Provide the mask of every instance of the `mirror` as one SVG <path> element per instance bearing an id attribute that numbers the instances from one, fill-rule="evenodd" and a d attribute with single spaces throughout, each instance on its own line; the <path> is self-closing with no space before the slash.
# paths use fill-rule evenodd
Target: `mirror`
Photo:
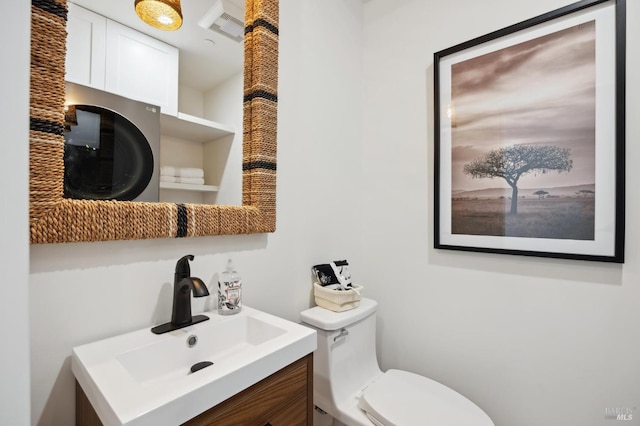
<path id="1" fill-rule="evenodd" d="M 231 206 L 114 201 L 78 200 L 63 198 L 64 154 L 64 128 L 66 7 L 66 0 L 56 0 L 48 3 L 32 2 L 30 114 L 30 226 L 31 244 L 48 243 L 186 237 L 274 232 L 276 215 L 276 156 L 278 37 L 278 0 L 246 0 L 245 7 L 242 199 L 242 206 Z"/>

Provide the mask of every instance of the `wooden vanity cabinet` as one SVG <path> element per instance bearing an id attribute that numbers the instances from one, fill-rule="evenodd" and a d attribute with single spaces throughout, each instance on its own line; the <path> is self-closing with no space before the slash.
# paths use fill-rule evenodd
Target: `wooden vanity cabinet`
<path id="1" fill-rule="evenodd" d="M 313 422 L 313 355 L 309 354 L 287 366 L 277 372 L 186 422 L 184 426 L 267 426 L 311 426 Z M 80 386 L 76 384 L 76 425 L 81 426 L 97 426 L 102 425 Z"/>

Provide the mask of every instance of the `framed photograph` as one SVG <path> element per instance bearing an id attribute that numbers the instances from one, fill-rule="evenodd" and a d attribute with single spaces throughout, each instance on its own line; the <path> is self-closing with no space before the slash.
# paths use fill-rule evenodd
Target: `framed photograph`
<path id="1" fill-rule="evenodd" d="M 434 248 L 624 263 L 625 48 L 625 0 L 584 0 L 441 51 L 434 54 L 435 194 L 434 207 Z"/>

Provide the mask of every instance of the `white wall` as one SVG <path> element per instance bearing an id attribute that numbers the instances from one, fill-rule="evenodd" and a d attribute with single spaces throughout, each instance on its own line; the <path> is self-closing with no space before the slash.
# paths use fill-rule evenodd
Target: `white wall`
<path id="1" fill-rule="evenodd" d="M 178 112 L 184 113 L 198 117 L 203 117 L 203 93 L 186 85 L 179 85 L 178 98 Z"/>
<path id="2" fill-rule="evenodd" d="M 244 299 L 246 304 L 295 321 L 299 312 L 309 306 L 311 290 L 310 266 L 338 258 L 348 258 L 355 264 L 360 263 L 360 246 L 357 238 L 360 215 L 358 167 L 361 156 L 359 140 L 360 135 L 361 65 L 360 49 L 361 19 L 359 2 L 332 1 L 328 2 L 281 1 L 281 40 L 278 160 L 278 209 L 277 232 L 265 235 L 209 237 L 187 239 L 47 245 L 31 246 L 30 305 L 31 323 L 32 423 L 42 425 L 73 425 L 74 389 L 69 357 L 73 346 L 170 320 L 171 284 L 176 259 L 187 253 L 196 255 L 191 270 L 210 286 L 215 283 L 214 275 L 223 269 L 228 253 L 233 255 L 236 266 L 244 278 Z M 194 313 L 213 306 L 214 297 L 205 302 L 194 300 Z M 334 13 L 338 16 L 335 26 L 328 32 L 325 23 L 335 19 Z"/>
<path id="3" fill-rule="evenodd" d="M 0 325 L 0 338 L 2 342 L 0 353 L 0 425 L 25 425 L 29 423 L 30 415 L 29 330 L 28 291 L 28 147 L 29 114 L 30 2 L 12 2 L 3 6 L 7 8 L 4 12 L 11 18 L 0 27 L 0 55 L 11 67 L 3 67 L 0 89 L 2 96 L 0 103 L 0 120 L 2 127 L 0 146 L 0 177 L 3 199 L 3 207 L 0 216 L 1 235 L 0 240 L 0 268 L 3 272 L 0 284 Z"/>
<path id="4" fill-rule="evenodd" d="M 433 53 L 500 28 L 569 4 L 572 0 L 540 0 L 533 2 L 504 0 L 431 2 L 416 0 L 374 0 L 365 6 L 364 53 L 363 181 L 364 225 L 363 260 L 358 272 L 365 275 L 366 294 L 379 300 L 379 343 L 382 366 L 415 370 L 453 387 L 477 403 L 493 418 L 497 426 L 579 425 L 590 426 L 616 423 L 604 419 L 606 407 L 640 407 L 640 250 L 640 195 L 633 184 L 635 164 L 640 160 L 640 125 L 637 119 L 640 110 L 640 34 L 640 3 L 628 0 L 627 97 L 627 179 L 626 264 L 619 265 L 433 250 L 433 129 L 432 125 L 433 79 Z M 640 424 L 640 412 L 636 410 L 629 424 Z"/>

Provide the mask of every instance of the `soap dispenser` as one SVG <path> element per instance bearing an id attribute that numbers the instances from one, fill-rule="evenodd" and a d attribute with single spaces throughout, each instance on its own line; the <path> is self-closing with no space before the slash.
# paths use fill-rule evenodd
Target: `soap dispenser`
<path id="1" fill-rule="evenodd" d="M 240 275 L 237 272 L 234 267 L 231 258 L 227 262 L 226 269 L 220 274 L 220 278 L 218 282 L 218 313 L 222 315 L 231 315 L 240 312 L 242 305 L 242 283 Z"/>

